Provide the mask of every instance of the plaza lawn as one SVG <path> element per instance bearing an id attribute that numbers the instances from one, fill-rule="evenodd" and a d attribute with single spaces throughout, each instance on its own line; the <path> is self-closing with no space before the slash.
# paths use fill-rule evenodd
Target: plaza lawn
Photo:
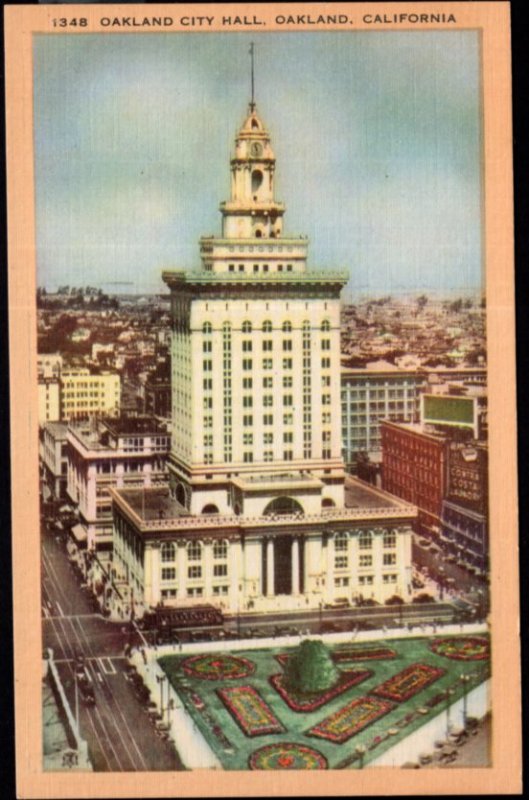
<path id="1" fill-rule="evenodd" d="M 357 745 L 365 747 L 364 765 L 441 713 L 446 714 L 447 700 L 443 698 L 430 708 L 428 702 L 448 689 L 453 689 L 450 699 L 450 705 L 462 696 L 464 689 L 461 675 L 470 676 L 465 688 L 467 693 L 489 676 L 489 660 L 455 660 L 431 651 L 430 642 L 443 636 L 390 640 L 389 644 L 396 653 L 394 658 L 339 662 L 340 670 L 369 670 L 373 674 L 313 711 L 299 712 L 291 710 L 270 682 L 270 676 L 282 673 L 283 668 L 275 657 L 279 654 L 291 652 L 291 648 L 276 648 L 215 653 L 213 646 L 209 656 L 218 656 L 220 670 L 222 657 L 227 654 L 250 662 L 250 668 L 238 667 L 240 677 L 216 680 L 182 668 L 182 663 L 189 657 L 184 655 L 164 656 L 158 661 L 199 729 L 225 769 L 242 770 L 248 769 L 250 755 L 267 744 L 294 743 L 313 749 L 325 757 L 329 768 L 359 767 L 355 752 Z M 350 703 L 355 714 L 368 713 L 371 705 L 383 708 L 382 701 L 369 692 L 415 663 L 445 670 L 443 674 L 403 702 L 386 702 L 391 710 L 378 716 L 373 711 L 373 720 L 341 743 L 320 736 L 321 723 Z M 217 690 L 230 687 L 252 687 L 240 693 L 232 692 L 231 714 Z M 366 649 L 366 643 L 355 645 L 351 643 L 332 646 L 331 651 Z M 259 714 L 267 716 L 267 725 L 278 732 L 259 734 Z M 455 724 L 462 724 L 461 715 L 451 711 L 450 718 Z M 253 736 L 244 732 L 252 720 L 256 723 Z M 244 725 L 236 721 L 237 712 L 245 715 Z M 370 646 L 388 646 L 387 642 L 371 642 Z M 352 703 L 368 695 L 369 703 Z M 429 708 L 426 714 L 418 713 L 418 709 Z M 315 735 L 308 735 L 309 729 L 316 729 Z M 284 762 L 288 769 L 289 758 L 285 758 Z"/>

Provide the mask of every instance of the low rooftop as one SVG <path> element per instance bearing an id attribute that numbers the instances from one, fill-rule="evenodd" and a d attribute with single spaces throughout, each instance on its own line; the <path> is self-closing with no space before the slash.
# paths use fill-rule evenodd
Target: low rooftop
<path id="1" fill-rule="evenodd" d="M 232 525 L 240 525 L 263 524 L 263 517 L 250 518 L 245 516 L 209 514 L 193 515 L 171 496 L 168 488 L 152 488 L 148 489 L 112 489 L 111 493 L 121 504 L 125 503 L 143 527 L 151 528 L 159 526 L 166 529 L 172 522 L 176 528 L 185 527 L 213 526 L 217 524 Z M 318 515 L 278 515 L 267 519 L 272 526 L 294 519 L 298 523 L 314 521 L 318 518 L 322 520 L 354 518 L 358 519 L 364 516 L 368 518 L 402 516 L 411 518 L 417 515 L 415 507 L 386 492 L 357 479 L 347 476 L 345 483 L 345 504 L 344 508 L 334 507 L 324 507 Z"/>

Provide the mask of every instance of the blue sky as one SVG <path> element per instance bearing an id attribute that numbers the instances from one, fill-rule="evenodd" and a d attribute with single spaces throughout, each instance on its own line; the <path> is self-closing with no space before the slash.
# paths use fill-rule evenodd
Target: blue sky
<path id="1" fill-rule="evenodd" d="M 39 285 L 98 285 L 133 280 L 135 291 L 162 290 L 161 269 L 198 267 L 198 236 L 221 233 L 218 205 L 229 194 L 229 160 L 236 131 L 244 119 L 249 98 L 249 42 L 256 42 L 256 96 L 258 109 L 270 131 L 277 160 L 277 198 L 286 202 L 285 233 L 309 235 L 311 267 L 350 270 L 350 291 L 456 290 L 481 287 L 481 119 L 478 33 L 474 31 L 226 34 L 206 33 L 36 35 L 34 42 L 37 247 Z"/>

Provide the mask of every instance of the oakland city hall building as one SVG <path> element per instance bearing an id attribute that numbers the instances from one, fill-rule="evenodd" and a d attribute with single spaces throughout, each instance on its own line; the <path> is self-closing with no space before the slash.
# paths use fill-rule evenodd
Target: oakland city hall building
<path id="1" fill-rule="evenodd" d="M 307 270 L 307 238 L 283 233 L 284 205 L 275 199 L 275 159 L 267 129 L 251 102 L 248 115 L 237 135 L 231 166 L 231 199 L 221 204 L 222 236 L 200 238 L 201 269 L 193 271 L 167 271 L 162 275 L 172 294 L 172 440 L 168 462 L 169 489 L 112 489 L 114 566 L 136 597 L 148 605 L 187 605 L 210 603 L 228 611 L 316 608 L 321 604 L 371 598 L 382 601 L 395 594 L 408 599 L 411 587 L 411 525 L 417 513 L 414 506 L 345 475 L 342 456 L 340 388 L 340 294 L 349 274 Z"/>

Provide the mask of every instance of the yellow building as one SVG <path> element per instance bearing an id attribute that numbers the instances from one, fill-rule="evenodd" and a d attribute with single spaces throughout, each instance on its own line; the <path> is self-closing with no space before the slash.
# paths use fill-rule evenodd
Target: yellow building
<path id="1" fill-rule="evenodd" d="M 120 409 L 121 391 L 120 375 L 113 373 L 104 372 L 97 374 L 91 374 L 89 369 L 84 368 L 66 369 L 62 371 L 60 380 L 61 388 L 61 419 L 66 420 L 77 419 L 94 415 L 117 415 Z"/>

